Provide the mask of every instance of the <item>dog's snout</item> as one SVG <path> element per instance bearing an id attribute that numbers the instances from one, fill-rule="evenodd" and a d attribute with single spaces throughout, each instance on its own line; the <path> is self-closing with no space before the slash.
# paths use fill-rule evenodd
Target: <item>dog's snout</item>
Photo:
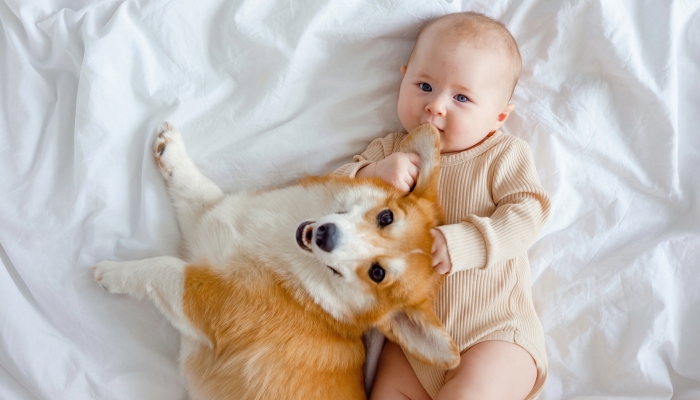
<path id="1" fill-rule="evenodd" d="M 315 235 L 315 242 L 318 247 L 323 250 L 327 252 L 331 252 L 334 248 L 336 244 L 337 240 L 337 228 L 335 224 L 331 223 L 327 223 L 317 227 Z"/>

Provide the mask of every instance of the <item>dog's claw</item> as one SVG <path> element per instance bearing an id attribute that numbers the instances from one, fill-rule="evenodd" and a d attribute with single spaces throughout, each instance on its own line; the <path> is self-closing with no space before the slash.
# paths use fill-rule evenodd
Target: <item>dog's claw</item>
<path id="1" fill-rule="evenodd" d="M 154 155 L 158 166 L 166 180 L 173 175 L 173 171 L 176 165 L 182 157 L 181 153 L 185 153 L 180 135 L 172 124 L 168 122 L 164 122 L 159 125 L 157 132 L 157 137 L 153 147 Z M 168 155 L 164 154 L 168 148 Z"/>

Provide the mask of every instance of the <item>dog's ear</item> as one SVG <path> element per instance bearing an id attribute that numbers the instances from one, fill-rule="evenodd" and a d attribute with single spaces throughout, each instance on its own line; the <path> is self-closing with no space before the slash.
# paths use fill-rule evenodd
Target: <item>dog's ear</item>
<path id="1" fill-rule="evenodd" d="M 460 360 L 460 355 L 457 347 L 453 340 L 441 324 L 433 311 L 429 301 L 425 301 L 417 306 L 411 306 L 395 312 L 378 323 L 377 328 L 389 339 L 400 345 L 406 353 L 418 360 L 432 366 L 443 369 L 451 369 L 457 366 Z"/>
<path id="2" fill-rule="evenodd" d="M 420 158 L 420 172 L 414 188 L 410 194 L 436 202 L 438 201 L 438 185 L 439 171 L 440 149 L 440 140 L 439 133 L 435 127 L 429 124 L 425 124 L 419 126 L 409 133 L 406 139 L 401 143 L 400 152 L 412 152 L 418 154 Z"/>

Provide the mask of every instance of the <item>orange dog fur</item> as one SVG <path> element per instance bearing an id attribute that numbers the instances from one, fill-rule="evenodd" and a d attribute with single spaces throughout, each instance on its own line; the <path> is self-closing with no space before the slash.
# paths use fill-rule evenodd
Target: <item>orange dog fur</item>
<path id="1" fill-rule="evenodd" d="M 362 332 L 376 326 L 385 336 L 401 345 L 407 353 L 427 363 L 442 368 L 454 368 L 460 360 L 457 348 L 432 311 L 433 299 L 443 278 L 432 270 L 430 229 L 442 223 L 442 212 L 437 199 L 439 140 L 435 128 L 427 125 L 417 128 L 406 141 L 405 150 L 419 153 L 422 169 L 413 192 L 404 194 L 378 179 L 365 180 L 331 176 L 309 177 L 285 188 L 226 196 L 198 171 L 184 150 L 182 139 L 169 123 L 162 124 L 154 148 L 157 162 L 166 179 L 183 237 L 187 258 L 163 257 L 124 262 L 101 261 L 95 268 L 95 279 L 111 293 L 125 293 L 137 298 L 148 296 L 182 334 L 181 367 L 192 399 L 365 399 L 362 369 L 364 354 Z"/>

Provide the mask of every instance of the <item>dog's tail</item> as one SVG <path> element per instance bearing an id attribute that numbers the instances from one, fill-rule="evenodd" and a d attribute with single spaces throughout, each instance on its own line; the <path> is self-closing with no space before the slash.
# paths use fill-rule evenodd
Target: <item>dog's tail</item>
<path id="1" fill-rule="evenodd" d="M 435 127 L 429 124 L 425 124 L 419 126 L 409 133 L 408 137 L 401 143 L 400 152 L 412 152 L 418 154 L 421 160 L 420 171 L 415 187 L 414 191 L 423 191 L 432 189 L 437 193 L 437 182 L 439 174 L 440 146 L 440 140 L 439 133 Z"/>

